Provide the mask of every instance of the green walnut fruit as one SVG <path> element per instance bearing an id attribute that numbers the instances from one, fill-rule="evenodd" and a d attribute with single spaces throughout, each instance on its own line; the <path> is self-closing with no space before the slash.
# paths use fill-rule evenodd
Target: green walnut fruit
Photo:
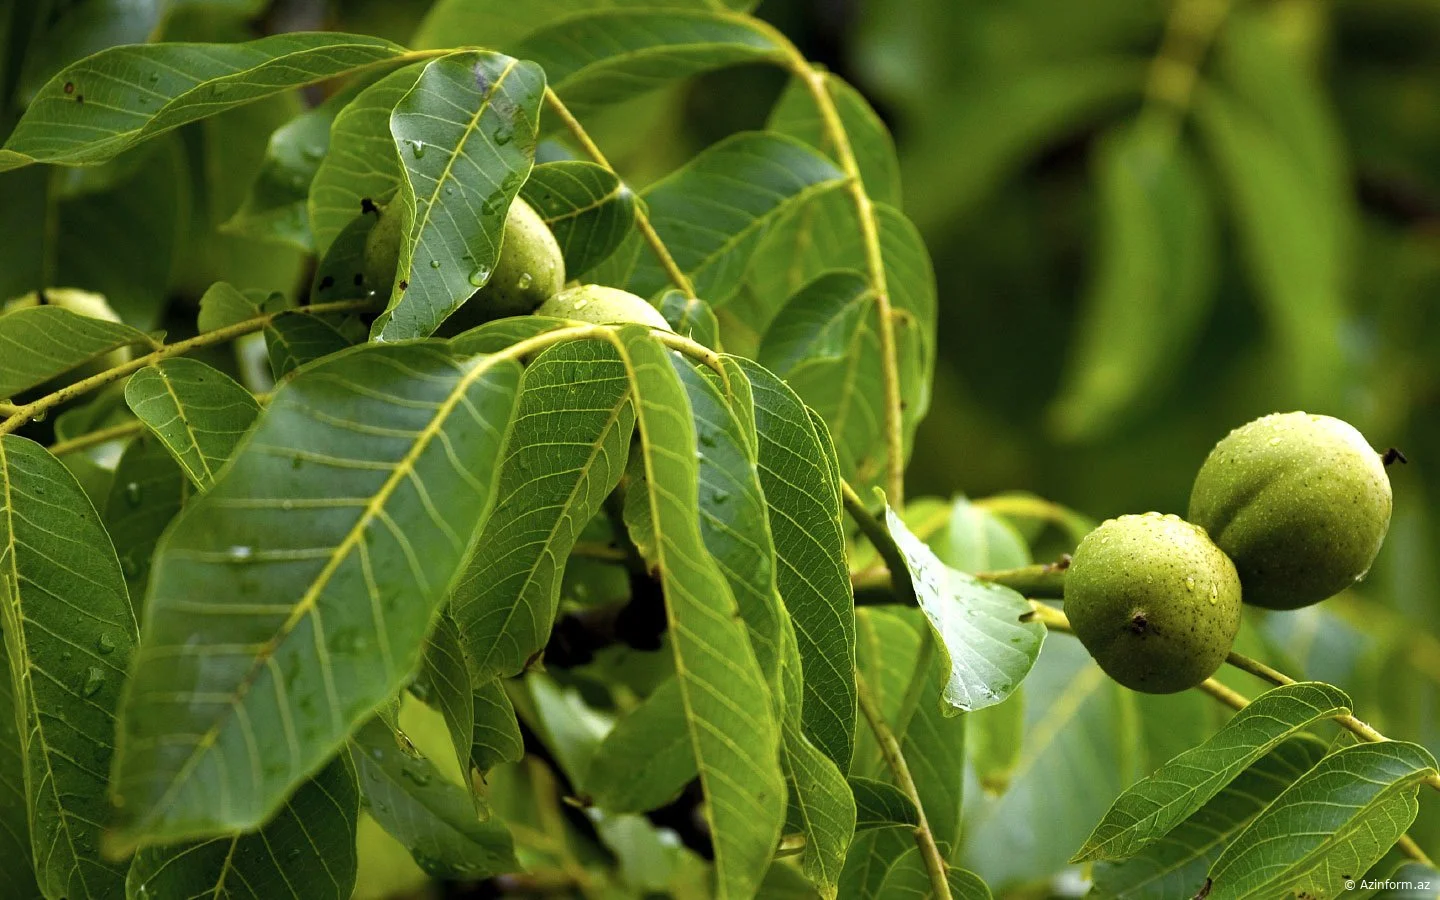
<path id="1" fill-rule="evenodd" d="M 1065 577 L 1064 607 L 1074 632 L 1104 671 L 1121 685 L 1146 693 L 1170 693 L 1192 688 L 1216 672 L 1231 648 L 1241 620 L 1241 584 L 1233 564 L 1200 528 L 1173 515 L 1149 513 L 1108 520 L 1085 537 L 1077 547 Z"/>
<path id="2" fill-rule="evenodd" d="M 482 286 L 446 321 L 443 333 L 453 334 L 497 318 L 530 314 L 543 302 L 561 290 L 566 279 L 563 255 L 557 241 L 541 217 L 523 199 L 516 197 L 508 212 L 499 255 L 494 268 Z"/>
<path id="3" fill-rule="evenodd" d="M 363 260 L 363 283 L 370 289 L 387 297 L 395 280 L 403 231 L 403 217 L 393 205 L 378 211 L 378 219 L 366 236 Z"/>
<path id="4" fill-rule="evenodd" d="M 1296 412 L 1268 415 L 1235 429 L 1212 449 L 1195 479 L 1189 506 L 1189 519 L 1207 530 L 1218 546 L 1233 560 L 1241 578 L 1246 603 L 1270 609 L 1293 609 L 1317 603 L 1352 585 L 1370 569 L 1388 530 L 1392 507 L 1391 486 L 1381 457 L 1352 425 L 1332 417 Z"/>
<path id="5" fill-rule="evenodd" d="M 535 314 L 598 324 L 640 324 L 668 331 L 673 330 L 658 310 L 642 298 L 623 290 L 597 285 L 582 285 L 564 290 L 552 297 L 535 310 Z"/>

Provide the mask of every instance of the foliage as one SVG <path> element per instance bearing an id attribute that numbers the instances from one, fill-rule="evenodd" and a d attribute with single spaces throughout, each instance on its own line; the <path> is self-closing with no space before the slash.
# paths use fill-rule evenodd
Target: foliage
<path id="1" fill-rule="evenodd" d="M 1135 35 L 1158 37 L 1164 18 L 1140 1 L 1114 0 L 1093 16 L 1031 0 L 982 13 L 962 4 L 878 0 L 855 27 L 857 69 L 836 75 L 743 0 L 452 0 L 336 5 L 351 30 L 254 32 L 284 19 L 263 0 L 41 2 L 0 10 L 0 223 L 1 301 L 0 386 L 0 884 L 18 900 L 419 896 L 479 881 L 501 896 L 939 898 L 1089 896 L 1333 897 L 1353 878 L 1430 878 L 1436 726 L 1408 684 L 1426 634 L 1389 611 L 1364 627 L 1344 623 L 1345 604 L 1246 620 L 1229 671 L 1180 696 L 1136 695 L 1107 680 L 1071 638 L 1055 599 L 1065 564 L 1038 564 L 1074 547 L 1090 520 L 1037 494 L 905 499 L 937 466 L 992 439 L 980 426 L 937 440 L 968 408 L 953 396 L 956 367 L 1028 385 L 1030 362 L 977 329 L 956 352 L 941 334 L 968 315 L 965 293 L 936 290 L 955 261 L 928 249 L 959 233 L 967 262 L 1024 226 L 996 195 L 1041 146 L 1080 126 L 1095 128 L 1096 255 L 1068 354 L 1045 346 L 1049 439 L 1080 454 L 1156 413 L 1234 280 L 1250 283 L 1284 388 L 1248 402 L 1322 403 L 1357 383 L 1353 361 L 1335 347 L 1351 321 L 1352 248 L 1363 239 L 1333 110 L 1281 14 L 1248 7 L 1216 15 L 1180 0 L 1195 55 L 1163 64 L 1207 68 L 1183 93 L 1142 77 Z M 639 294 L 674 329 L 514 315 L 454 333 L 452 316 L 492 277 L 515 199 L 530 203 L 557 239 L 569 277 Z M 734 76 L 770 78 L 750 116 L 689 144 L 677 99 Z M 1018 72 L 981 52 L 973 73 L 927 42 L 980 21 L 1024 35 Z M 381 214 L 400 224 L 397 270 L 378 279 L 366 243 Z M 106 297 L 115 316 L 64 307 L 45 292 L 75 286 Z M 1395 525 L 1410 560 L 1431 522 L 1415 511 Z M 1377 691 L 1356 673 L 1390 664 L 1407 684 Z M 1085 506 L 1109 513 L 1128 490 L 1110 483 Z M 940 123 L 926 111 L 952 92 L 969 105 Z M 1395 741 L 1354 717 L 1374 712 Z"/>

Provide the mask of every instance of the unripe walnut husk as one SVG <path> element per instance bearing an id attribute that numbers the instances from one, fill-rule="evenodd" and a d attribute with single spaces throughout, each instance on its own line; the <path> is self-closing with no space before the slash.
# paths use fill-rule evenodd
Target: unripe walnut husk
<path id="1" fill-rule="evenodd" d="M 445 322 L 444 333 L 453 334 L 497 318 L 530 314 L 543 302 L 561 290 L 565 280 L 565 266 L 562 252 L 553 234 L 538 213 L 521 198 L 516 197 L 508 212 L 499 255 L 495 267 L 488 280 Z"/>
<path id="2" fill-rule="evenodd" d="M 1392 489 L 1381 457 L 1352 425 L 1332 417 L 1295 412 L 1265 416 L 1231 431 L 1210 453 L 1195 479 L 1188 514 L 1234 562 L 1241 579 L 1246 604 L 1282 610 L 1308 606 L 1338 593 L 1368 573 L 1388 530 L 1392 507 Z"/>
<path id="3" fill-rule="evenodd" d="M 1108 520 L 1080 541 L 1065 577 L 1064 606 L 1072 628 L 1091 655 L 1111 678 L 1130 689 L 1150 693 L 1172 693 L 1194 687 L 1214 673 L 1229 653 L 1241 621 L 1241 586 L 1234 565 L 1201 529 L 1173 515 L 1149 513 Z"/>
<path id="4" fill-rule="evenodd" d="M 639 324 L 669 331 L 673 330 L 658 310 L 641 297 L 623 290 L 592 284 L 569 288 L 550 298 L 535 311 L 536 315 L 548 316 L 598 324 Z"/>

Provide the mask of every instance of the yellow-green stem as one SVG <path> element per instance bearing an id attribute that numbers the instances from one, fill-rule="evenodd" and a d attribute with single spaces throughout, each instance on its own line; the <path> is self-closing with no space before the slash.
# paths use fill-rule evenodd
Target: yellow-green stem
<path id="1" fill-rule="evenodd" d="M 695 297 L 693 285 L 680 268 L 656 231 L 642 208 L 638 206 L 635 211 L 636 226 L 674 285 L 689 297 Z M 592 161 L 614 173 L 615 171 L 601 150 L 590 137 L 583 126 L 553 90 L 547 87 L 545 93 L 546 104 Z"/>
<path id="2" fill-rule="evenodd" d="M 184 354 L 198 348 L 221 343 L 261 330 L 277 316 L 283 313 L 317 314 L 361 310 L 374 307 L 372 300 L 352 300 L 306 306 L 269 313 L 171 344 L 164 345 L 150 353 L 143 355 L 70 384 L 31 402 L 17 407 L 0 425 L 0 434 L 10 433 L 37 416 L 44 415 L 51 409 L 163 359 Z"/>
<path id="3" fill-rule="evenodd" d="M 921 800 L 898 741 L 884 719 L 883 714 L 876 703 L 864 678 L 857 673 L 857 691 L 860 708 L 877 740 L 883 756 L 899 788 L 915 803 L 918 818 L 914 833 L 915 840 L 930 878 L 933 897 L 937 900 L 951 900 L 946 865 L 928 823 Z"/>
<path id="4" fill-rule="evenodd" d="M 134 420 L 83 434 L 71 439 L 57 442 L 48 448 L 52 455 L 59 456 L 88 448 L 112 440 L 128 437 L 144 430 L 144 424 L 138 420 Z"/>

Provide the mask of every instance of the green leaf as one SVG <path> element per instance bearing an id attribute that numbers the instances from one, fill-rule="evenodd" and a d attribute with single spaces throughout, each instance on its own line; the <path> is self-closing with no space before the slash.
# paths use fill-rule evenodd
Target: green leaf
<path id="1" fill-rule="evenodd" d="M 1128 413 L 1169 385 L 1198 335 L 1213 296 L 1217 228 L 1206 183 L 1187 148 L 1136 125 L 1110 135 L 1098 147 L 1095 165 L 1100 204 L 1098 254 L 1066 375 L 1049 416 L 1059 435 L 1070 440 L 1093 439 L 1113 429 Z"/>
<path id="2" fill-rule="evenodd" d="M 580 112 L 635 97 L 681 78 L 740 63 L 783 62 L 786 53 L 760 22 L 740 16 L 706 10 L 637 10 L 613 8 L 571 15 L 532 33 L 515 49 L 515 54 L 542 65 L 553 88 L 571 108 Z"/>
<path id="3" fill-rule="evenodd" d="M 137 900 L 152 897 L 223 897 L 229 900 L 270 900 L 283 897 L 292 900 L 349 900 L 355 887 L 357 866 L 356 842 L 359 795 L 356 774 L 347 753 L 342 753 L 298 789 L 258 831 L 212 838 L 204 842 L 143 849 L 135 857 L 128 876 L 128 896 Z"/>
<path id="4" fill-rule="evenodd" d="M 127 687 L 113 791 L 122 800 L 120 842 L 163 842 L 255 827 L 413 672 L 431 622 L 491 497 L 492 475 L 512 409 L 519 373 L 516 362 L 502 357 L 455 358 L 441 342 L 365 347 L 342 352 L 306 369 L 284 384 L 212 489 L 188 506 L 160 542 L 146 605 L 145 640 Z"/>
<path id="5" fill-rule="evenodd" d="M 474 726 L 469 759 L 469 765 L 483 774 L 502 763 L 520 761 L 524 755 L 523 740 L 512 704 L 500 680 L 493 679 L 475 688 L 472 698 Z"/>
<path id="6" fill-rule="evenodd" d="M 884 124 L 860 92 L 833 73 L 825 72 L 821 76 L 825 90 L 838 113 L 840 124 L 850 144 L 867 194 L 877 202 L 898 206 L 901 200 L 899 165 L 894 142 Z M 808 85 L 797 79 L 792 79 L 772 110 L 766 126 L 768 130 L 797 138 L 835 160 L 835 147 L 825 131 L 824 120 Z"/>
<path id="7" fill-rule="evenodd" d="M 1333 189 L 1317 188 L 1314 177 L 1264 119 L 1219 89 L 1199 93 L 1195 120 L 1228 191 L 1242 246 L 1278 352 L 1288 373 L 1291 395 L 1311 403 L 1333 394 L 1343 373 L 1341 355 L 1337 352 L 1345 319 L 1348 249 L 1332 224 L 1349 218 L 1350 209 L 1336 208 Z"/>
<path id="8" fill-rule="evenodd" d="M 958 860 L 999 890 L 1048 880 L 1065 868 L 1071 848 L 1078 846 L 1117 795 L 1140 774 L 1141 743 L 1133 694 L 1107 678 L 1077 641 L 1057 640 L 1049 641 L 1026 682 L 1025 735 L 1019 760 L 1006 793 L 994 799 L 976 791 L 967 795 L 963 846 Z"/>
<path id="9" fill-rule="evenodd" d="M 689 338 L 712 350 L 720 350 L 719 327 L 714 312 L 706 302 L 698 298 L 688 297 L 680 290 L 669 290 L 661 297 L 658 308 L 676 333 Z"/>
<path id="10" fill-rule="evenodd" d="M 0 641 L 0 697 L 0 877 L 17 900 L 40 900 L 42 895 L 33 870 L 28 806 L 26 798 L 24 746 L 19 724 L 24 718 L 22 703 L 18 703 L 14 684 L 10 675 L 11 670 L 7 642 Z M 8 574 L 0 572 L 0 586 L 8 597 L 10 591 Z"/>
<path id="11" fill-rule="evenodd" d="M 1106 858 L 1127 858 L 1193 814 L 1235 777 L 1287 737 L 1320 720 L 1350 712 L 1350 698 L 1336 687 L 1314 682 L 1304 682 L 1273 688 L 1258 697 L 1206 742 L 1180 755 L 1121 795 L 1072 860 L 1076 862 Z"/>
<path id="12" fill-rule="evenodd" d="M 522 5 L 506 0 L 438 0 L 430 8 L 411 43 L 418 48 L 443 48 L 461 45 L 480 45 L 510 52 L 520 41 L 540 28 L 578 12 L 583 14 L 599 9 L 637 7 L 653 9 L 691 9 L 709 6 L 708 0 L 530 0 Z"/>
<path id="13" fill-rule="evenodd" d="M 1091 54 L 1082 59 L 1037 60 L 1021 67 L 995 67 L 979 76 L 948 88 L 957 99 L 944 117 L 935 117 L 932 126 L 910 138 L 901 177 L 905 184 L 925 187 L 906 196 L 906 210 L 927 231 L 976 213 L 986 198 L 1047 148 L 1134 102 L 1144 88 L 1146 66 L 1133 56 Z M 965 147 L 965 165 L 956 165 L 956 148 Z"/>
<path id="14" fill-rule="evenodd" d="M 301 366 L 342 350 L 352 345 L 351 341 L 334 326 L 319 316 L 300 313 L 280 315 L 271 320 L 264 330 L 272 372 L 277 382 Z"/>
<path id="15" fill-rule="evenodd" d="M 513 841 L 507 828 L 498 821 L 481 822 L 467 790 L 443 777 L 431 762 L 403 743 L 403 738 L 377 717 L 359 729 L 353 740 L 353 754 L 368 812 L 410 852 L 419 866 L 433 876 L 444 878 L 483 879 L 522 868 L 514 855 Z"/>
<path id="16" fill-rule="evenodd" d="M 474 692 L 460 643 L 459 630 L 447 609 L 439 615 L 426 647 L 420 671 L 410 688 L 412 694 L 442 713 L 457 757 L 459 772 L 469 773 L 476 726 Z"/>
<path id="17" fill-rule="evenodd" d="M 145 597 L 154 550 L 164 530 L 179 511 L 193 490 L 184 472 L 159 438 L 148 432 L 139 435 L 126 447 L 118 462 L 103 511 L 103 523 L 112 540 L 131 597 Z"/>
<path id="18" fill-rule="evenodd" d="M 950 513 L 944 526 L 926 541 L 938 558 L 948 566 L 970 574 L 1030 565 L 1032 559 L 1025 539 L 1008 521 L 962 497 L 956 497 L 950 504 Z"/>
<path id="19" fill-rule="evenodd" d="M 308 202 L 312 183 L 330 148 L 331 129 L 336 117 L 368 85 L 361 83 L 349 85 L 320 104 L 299 114 L 270 135 L 264 161 L 239 208 L 220 228 L 222 232 L 258 240 L 284 243 L 304 252 L 314 252 L 316 248 L 309 221 Z"/>
<path id="20" fill-rule="evenodd" d="M 1194 896 L 1203 887 L 1208 869 L 1218 858 L 1229 841 L 1288 786 L 1316 764 L 1326 753 L 1325 743 L 1301 733 L 1279 743 L 1168 834 L 1120 862 L 1101 861 L 1094 866 L 1093 900 L 1112 898 L 1128 900 L 1166 900 L 1181 896 Z"/>
<path id="21" fill-rule="evenodd" d="M 1436 761 L 1424 748 L 1409 743 L 1389 741 L 1348 747 L 1324 759 L 1283 792 L 1234 839 L 1209 872 L 1213 883 L 1210 896 L 1218 900 L 1296 895 L 1333 896 L 1343 890 L 1345 879 L 1368 870 L 1403 834 L 1418 813 L 1417 791 L 1421 780 L 1436 773 Z"/>
<path id="22" fill-rule="evenodd" d="M 890 868 L 880 888 L 879 896 L 886 898 L 929 900 L 935 896 L 929 873 L 922 860 L 918 848 L 910 847 Z M 947 883 L 953 900 L 990 900 L 991 894 L 988 887 L 980 877 L 964 869 L 953 867 L 947 870 Z"/>
<path id="23" fill-rule="evenodd" d="M 187 228 L 192 216 L 192 193 L 184 144 L 179 135 L 172 135 L 141 151 L 144 157 L 134 173 L 101 192 L 59 200 L 51 214 L 57 219 L 50 246 L 53 258 L 50 283 L 82 287 L 103 294 L 124 321 L 147 330 L 163 322 L 163 302 L 177 264 L 184 257 Z"/>
<path id="24" fill-rule="evenodd" d="M 894 826 L 908 826 L 913 827 L 918 825 L 918 811 L 911 798 L 894 785 L 873 779 L 856 776 L 852 776 L 847 780 L 854 796 L 857 815 L 855 827 L 857 831 Z"/>
<path id="25" fill-rule="evenodd" d="M 399 103 L 412 89 L 426 68 L 425 63 L 416 63 L 397 70 L 362 91 L 337 114 L 330 128 L 328 148 L 310 183 L 307 210 L 315 249 L 323 256 L 345 227 L 366 210 L 365 200 L 380 206 L 388 204 L 399 189 L 403 176 L 401 159 L 390 129 L 391 114 Z"/>
<path id="26" fill-rule="evenodd" d="M 40 305 L 18 309 L 0 316 L 0 346 L 6 362 L 0 370 L 0 397 L 12 397 L 119 348 L 135 345 L 150 347 L 158 346 L 147 334 L 121 323 L 80 315 L 58 306 Z"/>
<path id="27" fill-rule="evenodd" d="M 197 360 L 176 356 L 138 370 L 126 384 L 125 397 L 130 408 L 165 445 L 200 490 L 208 490 L 214 483 L 216 475 L 260 413 L 260 407 L 252 395 L 226 374 Z"/>
<path id="28" fill-rule="evenodd" d="M 659 807 L 672 800 L 697 774 L 695 755 L 685 721 L 685 705 L 678 677 L 665 681 L 640 704 L 620 719 L 600 744 L 590 762 L 583 784 L 596 806 L 613 813 L 641 812 Z"/>
<path id="29" fill-rule="evenodd" d="M 636 196 L 613 171 L 590 162 L 568 161 L 549 162 L 535 167 L 521 189 L 521 196 L 536 210 L 555 236 L 564 257 L 566 277 L 575 280 L 609 257 L 631 231 L 635 218 Z"/>
<path id="30" fill-rule="evenodd" d="M 488 280 L 498 258 L 508 209 L 532 167 L 545 74 L 535 65 L 490 52 L 478 51 L 450 55 L 429 63 L 390 115 L 390 130 L 400 154 L 403 176 L 398 197 L 408 230 L 400 245 L 399 262 L 387 309 L 372 325 L 372 334 L 383 341 L 426 336 Z"/>
<path id="31" fill-rule="evenodd" d="M 803 734 L 847 773 L 853 754 L 856 716 L 855 659 L 855 624 L 852 592 L 846 567 L 838 485 L 833 478 L 833 450 L 794 393 L 780 380 L 756 364 L 741 360 L 740 367 L 752 385 L 760 480 L 769 509 L 769 518 L 777 559 L 776 582 L 793 624 L 804 675 Z"/>
<path id="32" fill-rule="evenodd" d="M 1021 682 L 1034 664 L 1045 638 L 1045 626 L 1028 619 L 1030 604 L 1019 593 L 991 582 L 985 582 L 944 565 L 924 543 L 915 538 L 898 515 L 887 506 L 886 527 L 904 557 L 916 599 L 939 640 L 945 667 L 949 672 L 943 699 L 954 710 L 976 710 L 1002 702 Z"/>
<path id="33" fill-rule="evenodd" d="M 641 446 L 672 647 L 714 843 L 718 896 L 747 897 L 754 894 L 775 849 L 784 816 L 784 785 L 779 763 L 780 737 L 767 686 L 726 581 L 705 548 L 699 527 L 698 449 L 684 386 L 670 363 L 669 352 L 640 328 L 625 328 L 617 334 L 618 347 L 632 380 Z"/>
<path id="34" fill-rule="evenodd" d="M 1019 763 L 1024 733 L 1024 689 L 1022 684 L 1003 702 L 974 712 L 967 717 L 967 756 L 982 789 L 992 795 L 1001 795 L 1008 786 L 1011 775 Z"/>
<path id="35" fill-rule="evenodd" d="M 230 326 L 284 306 L 284 296 L 277 295 L 267 298 L 257 292 L 240 290 L 228 283 L 218 282 L 209 287 L 200 299 L 197 320 L 197 329 L 203 333 Z"/>
<path id="36" fill-rule="evenodd" d="M 580 531 L 596 512 L 623 472 L 634 421 L 627 370 L 613 349 L 600 342 L 567 342 L 541 352 L 525 371 L 512 431 L 499 464 L 495 507 L 485 525 L 450 600 L 470 669 L 477 685 L 497 675 L 515 675 L 545 646 L 555 614 L 564 563 Z"/>
<path id="37" fill-rule="evenodd" d="M 682 168 L 647 188 L 642 195 L 653 225 L 683 272 L 692 279 L 695 293 L 718 309 L 739 289 L 752 256 L 768 228 L 810 198 L 841 186 L 844 174 L 816 151 L 794 139 L 767 133 L 742 133 L 727 138 L 696 155 Z M 649 254 L 638 257 L 628 288 L 644 297 L 655 293 L 669 284 L 665 272 Z"/>
<path id="38" fill-rule="evenodd" d="M 115 728 L 115 709 L 137 639 L 136 623 L 116 555 L 91 503 L 65 467 L 39 445 L 15 435 L 0 435 L 0 575 L 0 609 L 20 741 L 36 878 L 47 896 L 91 900 L 123 897 L 124 867 L 102 860 L 97 853 L 102 830 L 111 813 L 105 794 Z"/>
<path id="39" fill-rule="evenodd" d="M 111 47 L 65 68 L 41 89 L 0 151 L 0 171 L 38 162 L 67 165 L 90 165 L 104 162 L 130 146 L 184 124 L 269 95 L 403 57 L 404 49 L 380 38 L 334 33 L 298 33 L 277 35 L 239 44 L 166 44 Z"/>

